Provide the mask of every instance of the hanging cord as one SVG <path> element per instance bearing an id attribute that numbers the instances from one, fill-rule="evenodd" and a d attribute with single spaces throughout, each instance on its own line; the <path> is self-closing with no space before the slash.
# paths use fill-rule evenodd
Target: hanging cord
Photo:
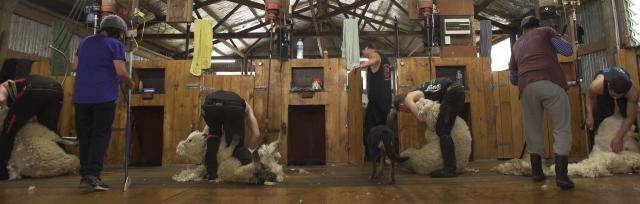
<path id="1" fill-rule="evenodd" d="M 73 20 L 74 22 L 78 20 L 82 12 L 82 8 L 86 5 L 87 0 L 80 0 L 75 2 L 70 13 L 65 19 L 65 20 L 60 28 L 56 37 L 53 41 L 53 43 L 49 45 L 49 48 L 62 55 L 64 59 L 64 63 L 63 67 L 65 68 L 65 74 L 61 82 L 61 86 L 65 86 L 64 85 L 69 74 L 69 68 L 70 60 L 68 56 L 61 50 L 53 46 L 57 44 L 64 31 L 67 30 L 67 24 L 71 24 L 68 21 Z M 71 31 L 70 33 L 65 35 L 61 43 L 70 40 L 73 35 Z M 68 50 L 69 42 L 67 44 L 63 50 Z"/>
<path id="2" fill-rule="evenodd" d="M 270 85 L 271 75 L 273 48 L 273 39 L 275 23 L 273 20 L 271 20 L 269 32 L 270 37 L 269 40 L 269 52 L 268 79 L 266 80 L 267 86 L 267 101 L 265 110 L 266 116 L 265 127 L 264 125 L 265 139 L 268 132 L 268 127 L 270 120 L 269 114 L 270 98 Z"/>

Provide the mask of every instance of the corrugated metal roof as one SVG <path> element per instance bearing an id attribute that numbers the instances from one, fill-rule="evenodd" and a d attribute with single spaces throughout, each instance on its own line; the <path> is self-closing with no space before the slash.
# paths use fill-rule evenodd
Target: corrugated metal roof
<path id="1" fill-rule="evenodd" d="M 399 20 L 399 29 L 410 31 L 418 31 L 422 28 L 408 19 L 408 15 L 396 5 L 407 5 L 409 0 L 394 0 L 383 0 L 371 1 L 368 6 L 363 5 L 351 11 L 360 14 L 364 13 L 365 16 L 371 18 L 388 25 L 393 25 L 395 18 Z M 475 5 L 486 5 L 483 10 L 478 12 L 478 16 L 486 18 L 507 26 L 532 12 L 533 4 L 531 0 L 475 0 Z M 265 20 L 265 10 L 242 5 L 217 29 L 215 33 L 233 33 L 259 24 Z M 232 1 L 218 1 L 193 12 L 194 17 L 197 11 L 203 19 L 211 19 L 216 25 L 239 4 Z M 140 6 L 150 22 L 158 16 L 166 15 L 166 0 L 140 0 Z M 336 8 L 346 6 L 358 0 L 299 0 L 296 10 L 308 7 L 315 1 L 319 8 L 324 8 L 328 13 Z M 186 23 L 159 23 L 145 29 L 145 34 L 156 34 L 183 33 L 186 29 Z M 268 47 L 268 40 L 260 40 L 255 49 L 250 47 L 259 39 L 237 39 L 233 41 L 238 49 L 244 51 L 248 49 L 255 50 L 255 54 L 265 56 L 265 47 Z M 323 31 L 341 30 L 343 18 L 348 17 L 354 18 L 353 15 L 340 14 L 332 17 L 327 21 L 320 22 L 317 28 Z M 152 39 L 155 43 L 163 44 L 176 52 L 184 52 L 184 47 L 185 40 L 174 40 Z M 315 32 L 315 28 L 310 21 L 294 18 L 294 37 L 296 32 Z M 213 56 L 230 56 L 235 54 L 233 50 L 221 42 L 215 45 Z M 393 29 L 374 22 L 368 22 L 364 27 L 364 31 L 393 31 Z M 416 37 L 401 37 L 400 44 L 401 49 L 411 49 L 412 44 L 420 44 Z M 324 44 L 330 50 L 339 49 L 340 38 L 323 38 Z M 314 39 L 305 39 L 305 45 L 311 51 L 318 50 Z M 62 2 L 70 7 L 75 0 L 52 0 Z M 384 47 L 388 43 L 383 38 L 374 38 Z M 300 14 L 307 16 L 313 16 L 310 9 Z M 254 32 L 266 32 L 267 27 L 250 31 Z M 256 3 L 263 4 L 264 0 L 250 0 Z M 203 0 L 194 0 L 194 2 L 206 2 Z M 388 36 L 392 42 L 394 36 Z M 290 0 L 292 4 L 297 1 Z M 542 2 L 554 0 L 542 0 Z M 366 6 L 367 10 L 363 11 Z"/>

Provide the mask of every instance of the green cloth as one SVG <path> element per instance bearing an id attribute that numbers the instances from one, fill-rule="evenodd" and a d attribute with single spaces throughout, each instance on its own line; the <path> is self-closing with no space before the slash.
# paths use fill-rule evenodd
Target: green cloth
<path id="1" fill-rule="evenodd" d="M 56 76 L 63 76 L 66 70 L 71 70 L 70 56 L 71 52 L 69 48 L 70 41 L 72 36 L 68 28 L 72 25 L 67 24 L 66 26 L 67 28 L 61 32 L 59 31 L 62 29 L 63 21 L 55 21 L 52 26 L 52 46 L 65 53 L 66 57 L 53 49 L 51 49 L 51 54 L 52 54 L 50 66 L 50 71 L 51 75 Z"/>
<path id="2" fill-rule="evenodd" d="M 342 53 L 342 57 L 346 59 L 347 63 L 347 70 L 351 70 L 354 67 L 360 65 L 360 54 L 359 39 L 358 20 L 354 19 L 343 19 L 343 36 L 341 48 Z"/>

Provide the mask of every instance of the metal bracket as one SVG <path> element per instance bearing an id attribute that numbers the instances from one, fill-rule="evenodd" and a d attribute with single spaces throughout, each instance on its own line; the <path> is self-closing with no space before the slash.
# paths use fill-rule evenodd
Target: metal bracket
<path id="1" fill-rule="evenodd" d="M 255 85 L 254 90 L 266 90 L 267 88 L 267 86 L 256 86 Z"/>

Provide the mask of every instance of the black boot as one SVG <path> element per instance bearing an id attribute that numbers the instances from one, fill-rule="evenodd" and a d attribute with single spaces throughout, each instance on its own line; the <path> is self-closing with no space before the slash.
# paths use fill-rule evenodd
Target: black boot
<path id="1" fill-rule="evenodd" d="M 557 186 L 561 188 L 562 189 L 570 189 L 574 188 L 574 184 L 567 175 L 568 171 L 567 166 L 568 168 L 568 156 L 566 155 L 557 155 L 555 156 L 555 160 L 556 182 Z"/>
<path id="2" fill-rule="evenodd" d="M 450 135 L 445 135 L 440 137 L 440 144 L 444 167 L 443 169 L 436 170 L 431 172 L 431 177 L 438 178 L 442 178 L 455 177 L 457 176 L 456 167 L 456 158 L 454 148 L 454 144 L 452 139 Z"/>
<path id="3" fill-rule="evenodd" d="M 534 181 L 544 181 L 546 178 L 542 168 L 542 160 L 541 155 L 532 153 L 531 152 L 530 156 L 532 172 L 532 177 Z"/>

